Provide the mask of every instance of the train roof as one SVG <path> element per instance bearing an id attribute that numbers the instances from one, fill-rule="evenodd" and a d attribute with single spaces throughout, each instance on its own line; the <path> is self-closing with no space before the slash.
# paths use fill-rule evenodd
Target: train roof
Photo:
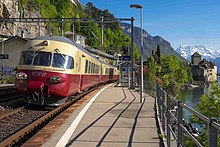
<path id="1" fill-rule="evenodd" d="M 116 60 L 115 56 L 113 56 L 107 53 L 100 50 L 95 49 L 91 47 L 87 46 L 85 49 L 94 54 L 108 59 Z"/>
<path id="2" fill-rule="evenodd" d="M 99 59 L 98 59 L 93 55 L 81 46 L 73 41 L 65 37 L 59 36 L 38 36 L 32 39 L 33 40 L 49 40 L 62 42 L 70 44 L 77 47 L 78 49 L 84 52 L 96 60 L 99 61 Z"/>
<path id="3" fill-rule="evenodd" d="M 101 63 L 111 67 L 113 68 L 117 67 L 113 65 L 106 62 L 100 60 Z"/>
<path id="4" fill-rule="evenodd" d="M 107 65 L 111 67 L 116 67 L 106 62 L 100 60 L 96 57 L 93 55 L 88 51 L 81 46 L 76 43 L 73 41 L 65 37 L 59 36 L 38 36 L 30 40 L 49 40 L 62 42 L 70 44 L 77 47 L 78 49 L 84 52 L 96 60 L 102 63 L 103 64 Z"/>

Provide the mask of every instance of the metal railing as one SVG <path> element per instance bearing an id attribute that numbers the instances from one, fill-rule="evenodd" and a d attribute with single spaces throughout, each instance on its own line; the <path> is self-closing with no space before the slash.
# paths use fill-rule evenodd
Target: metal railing
<path id="1" fill-rule="evenodd" d="M 218 134 L 220 131 L 220 124 L 218 124 L 216 119 L 207 117 L 194 110 L 175 98 L 171 96 L 158 85 L 157 84 L 156 89 L 157 104 L 158 114 L 161 122 L 162 128 L 163 131 L 166 137 L 167 146 L 170 147 L 171 145 L 171 136 L 172 138 L 173 136 L 176 141 L 177 146 L 179 147 L 183 146 L 183 135 L 185 135 L 195 143 L 199 147 L 203 146 L 197 139 L 195 135 L 190 132 L 188 128 L 187 129 L 186 124 L 183 118 L 183 111 L 184 109 L 188 111 L 193 115 L 206 123 L 208 128 L 207 131 L 208 131 L 208 135 L 207 142 L 208 142 L 207 146 L 210 147 L 216 147 L 220 146 L 218 143 Z"/>

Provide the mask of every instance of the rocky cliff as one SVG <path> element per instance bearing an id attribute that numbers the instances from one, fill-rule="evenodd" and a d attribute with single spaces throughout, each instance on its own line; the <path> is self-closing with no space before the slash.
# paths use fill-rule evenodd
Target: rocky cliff
<path id="1" fill-rule="evenodd" d="M 47 35 L 46 26 L 44 23 L 38 23 L 40 24 L 34 23 L 27 23 L 15 22 L 11 21 L 3 22 L 0 21 L 0 36 L 13 36 L 17 35 L 26 38 L 32 38 L 39 35 Z M 41 17 L 41 15 L 39 9 L 33 8 L 35 9 L 30 9 L 30 7 L 24 6 L 18 3 L 18 0 L 0 0 L 0 18 L 37 18 Z"/>

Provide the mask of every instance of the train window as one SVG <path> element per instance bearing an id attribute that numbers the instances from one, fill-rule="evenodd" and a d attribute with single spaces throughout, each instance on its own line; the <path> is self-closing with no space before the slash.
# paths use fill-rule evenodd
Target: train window
<path id="1" fill-rule="evenodd" d="M 32 62 L 34 56 L 34 52 L 32 51 L 23 51 L 22 53 L 21 51 L 20 62 L 19 60 L 19 65 L 30 65 Z"/>
<path id="2" fill-rule="evenodd" d="M 91 70 L 90 68 L 90 73 L 92 73 L 93 68 L 93 64 L 94 63 L 90 62 Z"/>
<path id="3" fill-rule="evenodd" d="M 93 73 L 94 65 L 91 61 L 91 73 Z"/>
<path id="4" fill-rule="evenodd" d="M 74 67 L 74 62 L 72 57 L 67 55 L 56 53 L 54 53 L 53 58 L 52 66 L 54 67 L 68 69 L 73 69 Z"/>
<path id="5" fill-rule="evenodd" d="M 88 65 L 88 60 L 86 60 L 85 69 L 85 73 L 87 73 Z"/>
<path id="6" fill-rule="evenodd" d="M 50 66 L 51 61 L 51 57 L 53 55 L 49 52 L 35 52 L 33 65 L 46 66 Z"/>
<path id="7" fill-rule="evenodd" d="M 95 64 L 94 63 L 95 68 L 94 67 L 94 72 L 95 74 L 97 70 L 96 69 L 97 69 L 97 65 Z"/>
<path id="8" fill-rule="evenodd" d="M 97 65 L 97 69 L 96 73 L 99 74 L 99 70 L 100 66 Z"/>
<path id="9" fill-rule="evenodd" d="M 95 64 L 95 73 L 98 73 L 98 65 Z"/>
<path id="10" fill-rule="evenodd" d="M 98 66 L 98 73 L 101 74 L 101 66 Z"/>
<path id="11" fill-rule="evenodd" d="M 95 73 L 98 73 L 98 67 L 99 66 L 95 65 Z"/>
<path id="12" fill-rule="evenodd" d="M 92 69 L 91 73 L 94 73 L 94 67 L 95 69 L 94 64 L 95 63 L 92 63 Z"/>
<path id="13" fill-rule="evenodd" d="M 109 68 L 105 68 L 105 74 L 109 74 Z"/>
<path id="14" fill-rule="evenodd" d="M 88 66 L 89 64 L 88 69 L 88 73 L 92 72 L 91 71 L 91 62 L 89 60 L 89 62 Z"/>

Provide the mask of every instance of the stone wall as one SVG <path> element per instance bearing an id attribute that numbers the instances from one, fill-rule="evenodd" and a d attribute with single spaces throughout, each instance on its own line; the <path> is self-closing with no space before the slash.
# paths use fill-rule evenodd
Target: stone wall
<path id="1" fill-rule="evenodd" d="M 1 22 L 0 25 L 0 35 L 13 36 L 17 35 L 26 38 L 32 38 L 36 36 L 43 35 L 47 35 L 46 26 L 44 23 L 30 23 L 10 22 Z M 19 12 L 19 7 L 18 0 L 0 0 L 0 18 L 40 18 L 41 16 L 39 8 L 35 8 L 31 9 L 29 8 L 25 8 L 20 6 L 21 10 Z"/>

